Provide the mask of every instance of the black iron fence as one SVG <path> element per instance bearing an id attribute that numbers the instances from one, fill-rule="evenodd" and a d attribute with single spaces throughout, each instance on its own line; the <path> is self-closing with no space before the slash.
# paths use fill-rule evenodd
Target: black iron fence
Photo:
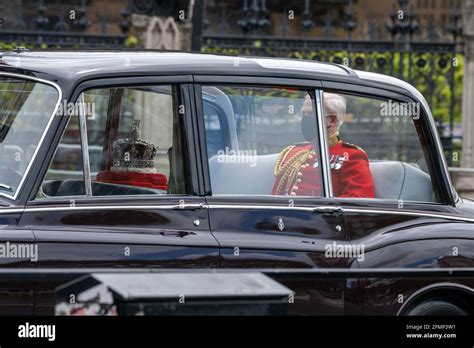
<path id="1" fill-rule="evenodd" d="M 423 93 L 431 106 L 438 126 L 449 164 L 453 165 L 460 156 L 458 152 L 461 145 L 461 104 L 463 61 L 460 21 L 460 0 L 392 0 L 385 14 L 373 18 L 362 15 L 367 11 L 364 0 L 337 0 L 325 1 L 295 0 L 194 0 L 193 25 L 193 48 L 206 52 L 297 58 L 344 64 L 356 69 L 378 72 L 398 77 L 411 83 Z M 131 24 L 131 13 L 177 17 L 179 8 L 188 9 L 189 1 L 145 0 L 126 0 L 114 2 L 98 0 L 74 0 L 66 3 L 56 0 L 25 1 L 21 0 L 0 0 L 0 46 L 7 48 L 19 45 L 30 47 L 109 48 L 122 48 L 126 46 Z M 436 12 L 427 13 L 426 9 L 437 3 Z M 101 11 L 96 10 L 101 3 Z"/>
<path id="2" fill-rule="evenodd" d="M 61 47 L 72 48 L 88 47 L 95 48 L 124 48 L 130 27 L 130 8 L 127 0 L 114 5 L 113 11 L 121 13 L 113 15 L 120 18 L 118 21 L 111 22 L 110 11 L 98 12 L 91 11 L 90 7 L 91 1 L 81 0 L 71 1 L 66 3 L 54 0 L 39 0 L 35 1 L 13 0 L 0 0 L 0 45 L 4 48 L 14 47 L 20 45 L 28 47 L 55 48 Z M 93 32 L 87 31 L 93 25 L 99 28 Z"/>
<path id="3" fill-rule="evenodd" d="M 348 0 L 320 3 L 307 0 L 294 0 L 285 5 L 277 0 L 242 0 L 240 9 L 233 6 L 216 6 L 216 1 L 208 0 L 204 14 L 203 51 L 207 52 L 296 58 L 344 64 L 355 69 L 382 73 L 400 78 L 412 84 L 422 92 L 432 108 L 449 164 L 453 165 L 459 155 L 461 140 L 460 130 L 463 64 L 463 47 L 461 39 L 460 2 L 436 0 L 440 9 L 449 7 L 448 13 L 425 15 L 423 26 L 417 19 L 416 5 L 421 1 L 393 0 L 393 9 L 382 17 L 366 19 L 367 23 L 359 23 L 353 7 L 357 1 Z M 290 28 L 289 21 L 297 21 L 296 31 Z M 362 25 L 366 30 L 355 35 L 356 29 Z M 342 28 L 345 34 L 336 36 L 335 31 Z M 322 36 L 313 35 L 319 25 Z M 280 9 L 274 7 L 276 3 L 283 5 Z M 277 32 L 281 35 L 267 35 Z M 362 7 L 364 1 L 358 1 Z M 299 8 L 301 12 L 295 13 Z"/>

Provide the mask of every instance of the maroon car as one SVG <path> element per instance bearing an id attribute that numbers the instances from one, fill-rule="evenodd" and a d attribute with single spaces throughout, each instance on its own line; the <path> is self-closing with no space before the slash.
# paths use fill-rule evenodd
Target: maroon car
<path id="1" fill-rule="evenodd" d="M 2 54 L 0 62 L 0 263 L 1 270 L 47 269 L 176 268 L 245 269 L 262 270 L 296 292 L 289 309 L 290 314 L 356 314 L 375 315 L 474 314 L 474 265 L 474 203 L 459 197 L 452 185 L 431 112 L 423 96 L 410 85 L 393 77 L 353 70 L 345 66 L 305 61 L 166 52 L 48 51 L 31 52 L 21 50 Z M 0 314 L 54 314 L 54 288 L 62 282 L 55 278 L 13 279 L 0 273 Z M 324 270 L 330 276 L 311 278 L 309 271 Z M 421 276 L 422 272 L 432 271 L 432 277 Z M 278 274 L 291 270 L 284 278 Z"/>

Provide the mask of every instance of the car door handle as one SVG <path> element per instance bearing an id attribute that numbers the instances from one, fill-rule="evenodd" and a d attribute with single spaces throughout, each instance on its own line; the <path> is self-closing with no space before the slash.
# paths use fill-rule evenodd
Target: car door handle
<path id="1" fill-rule="evenodd" d="M 172 209 L 179 210 L 191 210 L 206 209 L 207 207 L 208 206 L 203 203 L 185 203 L 184 200 L 180 200 L 178 204 L 173 206 L 172 205 Z"/>
<path id="2" fill-rule="evenodd" d="M 342 207 L 324 206 L 318 206 L 320 207 L 315 207 L 313 208 L 313 212 L 321 213 L 325 214 L 329 214 L 338 216 L 343 214 L 344 211 Z"/>

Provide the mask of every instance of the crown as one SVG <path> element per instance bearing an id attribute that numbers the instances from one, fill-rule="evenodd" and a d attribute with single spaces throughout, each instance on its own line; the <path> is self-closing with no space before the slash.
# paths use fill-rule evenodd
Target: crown
<path id="1" fill-rule="evenodd" d="M 141 139 L 139 134 L 140 120 L 133 120 L 133 128 L 127 137 L 118 139 L 113 143 L 112 147 L 113 167 L 118 168 L 154 168 L 155 165 L 154 160 L 156 154 L 157 148 L 151 143 Z"/>

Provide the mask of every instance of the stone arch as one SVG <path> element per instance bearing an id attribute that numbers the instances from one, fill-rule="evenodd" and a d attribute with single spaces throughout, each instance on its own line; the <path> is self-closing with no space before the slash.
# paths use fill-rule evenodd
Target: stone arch
<path id="1" fill-rule="evenodd" d="M 175 21 L 173 17 L 152 17 L 150 21 L 146 30 L 145 41 L 145 49 L 158 49 L 179 50 L 181 41 L 181 33 L 179 28 Z"/>

